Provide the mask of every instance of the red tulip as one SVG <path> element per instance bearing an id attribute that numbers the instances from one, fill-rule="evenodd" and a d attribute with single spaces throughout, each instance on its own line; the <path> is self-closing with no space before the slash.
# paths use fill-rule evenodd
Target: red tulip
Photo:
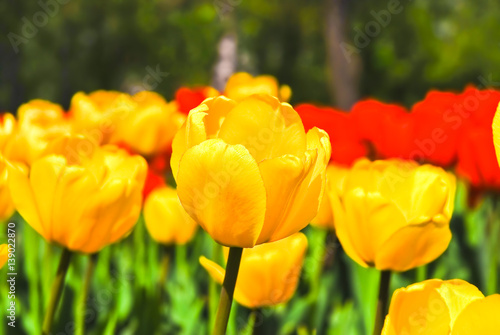
<path id="1" fill-rule="evenodd" d="M 302 120 L 306 131 L 314 127 L 320 128 L 324 130 L 329 134 L 332 148 L 331 161 L 344 165 L 350 165 L 359 158 L 364 157 L 367 153 L 366 147 L 362 141 L 350 114 L 330 107 L 319 107 L 309 104 L 302 104 L 295 107 Z"/>
<path id="2" fill-rule="evenodd" d="M 388 104 L 372 99 L 368 99 L 359 102 L 354 105 L 351 112 L 354 119 L 363 139 L 370 142 L 374 149 L 376 154 L 374 158 L 393 158 L 412 159 L 411 155 L 412 153 L 414 133 L 414 123 L 413 118 L 404 107 L 394 104 Z"/>
<path id="3" fill-rule="evenodd" d="M 430 91 L 423 100 L 415 104 L 412 109 L 415 122 L 415 137 L 414 142 L 418 151 L 417 152 L 421 159 L 444 167 L 450 166 L 456 159 L 458 138 L 465 118 L 463 109 L 460 103 L 460 95 L 450 92 Z"/>
<path id="4" fill-rule="evenodd" d="M 147 198 L 150 193 L 157 188 L 166 186 L 165 182 L 164 177 L 158 174 L 149 168 L 148 169 L 147 174 L 143 190 L 143 201 Z"/>
<path id="5" fill-rule="evenodd" d="M 460 103 L 464 111 L 464 122 L 458 143 L 458 160 L 456 170 L 458 175 L 465 178 L 469 182 L 471 187 L 481 190 L 490 189 L 500 189 L 500 169 L 496 158 L 491 127 L 496 109 L 500 101 L 500 92 L 492 90 L 479 90 L 473 87 L 468 87 L 462 94 L 460 98 Z"/>
<path id="6" fill-rule="evenodd" d="M 175 99 L 178 104 L 179 111 L 185 114 L 189 114 L 189 111 L 194 108 L 201 104 L 206 98 L 218 95 L 220 93 L 215 89 L 208 86 L 193 88 L 182 87 L 176 91 Z"/>

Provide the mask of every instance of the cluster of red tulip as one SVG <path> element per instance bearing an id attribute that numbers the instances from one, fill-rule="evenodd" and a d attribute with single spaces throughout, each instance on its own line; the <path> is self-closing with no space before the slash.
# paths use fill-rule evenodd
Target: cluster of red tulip
<path id="1" fill-rule="evenodd" d="M 382 159 L 397 158 L 428 163 L 446 168 L 455 167 L 456 174 L 466 180 L 474 190 L 500 189 L 500 169 L 496 159 L 491 128 L 492 121 L 500 98 L 500 92 L 492 89 L 480 89 L 470 86 L 460 93 L 437 91 L 430 91 L 423 100 L 414 104 L 410 110 L 396 104 L 390 104 L 371 99 L 360 101 L 355 104 L 349 113 L 329 107 L 319 107 L 309 104 L 303 104 L 296 106 L 306 129 L 316 126 L 325 130 L 330 136 L 332 144 L 332 161 L 338 164 L 349 166 L 360 157 L 367 157 L 371 159 Z"/>

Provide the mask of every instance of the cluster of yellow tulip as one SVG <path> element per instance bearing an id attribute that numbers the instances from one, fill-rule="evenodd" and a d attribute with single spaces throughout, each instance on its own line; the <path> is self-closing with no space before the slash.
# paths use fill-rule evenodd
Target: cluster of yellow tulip
<path id="1" fill-rule="evenodd" d="M 470 328 L 482 334 L 493 334 L 492 329 L 500 329 L 499 319 L 483 317 L 488 309 L 500 310 L 500 295 L 485 297 L 467 282 L 430 280 L 395 291 L 383 331 L 390 271 L 406 271 L 433 261 L 445 251 L 451 239 L 449 224 L 453 211 L 455 191 L 455 177 L 441 168 L 397 159 L 372 162 L 362 158 L 350 168 L 330 165 L 331 146 L 328 134 L 317 127 L 305 132 L 300 116 L 287 101 L 292 93 L 288 86 L 280 87 L 274 78 L 267 76 L 253 77 L 244 72 L 231 77 L 222 95 L 212 89 L 205 100 L 186 115 L 181 112 L 177 101 L 168 102 L 157 93 L 144 91 L 133 95 L 107 91 L 75 94 L 68 112 L 50 102 L 35 100 L 21 106 L 16 117 L 5 113 L 0 124 L 0 218 L 6 220 L 15 210 L 47 241 L 65 248 L 44 324 L 43 333 L 49 334 L 71 252 L 93 254 L 128 235 L 143 211 L 146 227 L 154 240 L 164 245 L 185 244 L 191 240 L 199 224 L 224 250 L 228 265 L 225 270 L 217 263 L 201 256 L 200 263 L 222 287 L 214 334 L 224 334 L 233 297 L 240 304 L 252 309 L 288 302 L 296 290 L 308 243 L 306 236 L 299 232 L 310 223 L 334 230 L 346 254 L 359 264 L 383 271 L 378 315 L 374 334 L 470 334 Z M 157 157 L 171 154 L 170 165 L 176 188 L 162 184 L 144 197 L 142 193 L 148 173 L 148 165 Z M 0 246 L 0 266 L 7 260 L 7 247 Z"/>

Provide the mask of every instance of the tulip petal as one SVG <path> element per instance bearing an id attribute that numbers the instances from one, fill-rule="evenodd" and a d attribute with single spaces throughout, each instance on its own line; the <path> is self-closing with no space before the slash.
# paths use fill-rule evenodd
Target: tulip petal
<path id="1" fill-rule="evenodd" d="M 253 247 L 263 226 L 266 206 L 266 195 L 263 181 L 257 164 L 246 148 L 240 145 L 229 145 L 218 139 L 206 141 L 187 150 L 180 162 L 177 179 L 178 183 L 178 194 L 183 206 L 190 215 L 196 221 L 219 243 L 226 246 Z"/>
<path id="2" fill-rule="evenodd" d="M 425 334 L 433 334 L 437 335 L 444 334 L 449 334 L 450 328 L 450 317 L 445 300 L 435 289 L 438 283 L 436 281 L 435 285 L 424 286 L 422 290 L 415 290 L 399 289 L 394 292 L 390 307 L 388 316 L 386 318 L 382 335 L 393 335 L 406 334 L 410 335 Z"/>
<path id="3" fill-rule="evenodd" d="M 405 271 L 418 266 L 426 264 L 434 260 L 442 254 L 447 248 L 451 239 L 451 232 L 448 225 L 439 225 L 432 222 L 428 222 L 420 225 L 412 225 L 404 227 L 398 230 L 387 240 L 381 244 L 377 250 L 375 264 L 377 269 L 382 270 Z"/>
<path id="4" fill-rule="evenodd" d="M 163 187 L 155 190 L 148 196 L 144 204 L 143 214 L 146 226 L 151 236 L 157 241 L 163 244 L 184 244 L 190 240 L 196 231 L 197 224 L 186 212 L 179 201 L 176 190 L 169 187 Z"/>
<path id="5" fill-rule="evenodd" d="M 268 242 L 278 227 L 285 219 L 287 215 L 286 212 L 289 211 L 298 188 L 300 184 L 305 178 L 304 163 L 297 156 L 287 155 L 282 157 L 266 160 L 260 163 L 259 167 L 264 184 L 266 188 L 267 204 L 265 222 L 257 242 L 258 244 Z M 297 231 L 302 229 L 298 227 Z"/>
<path id="6" fill-rule="evenodd" d="M 453 329 L 457 317 L 466 306 L 473 301 L 484 298 L 484 296 L 477 287 L 463 280 L 456 279 L 454 280 L 443 281 L 442 285 L 436 288 L 439 293 L 445 300 L 450 314 L 450 328 Z"/>
<path id="7" fill-rule="evenodd" d="M 172 144 L 171 168 L 174 178 L 177 178 L 179 163 L 184 153 L 191 147 L 200 143 L 206 139 L 206 134 L 203 119 L 207 114 L 203 112 L 198 112 L 194 110 L 188 115 L 187 120 L 174 137 Z M 200 106 L 199 109 L 206 109 L 206 106 Z"/>
<path id="8" fill-rule="evenodd" d="M 19 166 L 13 165 L 8 163 L 7 167 L 8 169 L 8 184 L 14 206 L 27 223 L 36 231 L 45 238 L 48 238 L 49 233 L 42 221 L 30 182 L 27 170 L 25 171 Z"/>
<path id="9" fill-rule="evenodd" d="M 497 159 L 499 166 L 500 164 L 500 104 L 499 104 L 496 111 L 493 121 L 492 125 L 493 137 L 493 141 L 495 149 Z"/>
<path id="10" fill-rule="evenodd" d="M 202 255 L 199 259 L 200 264 L 206 269 L 209 274 L 218 284 L 222 284 L 224 279 L 225 274 L 225 270 L 219 265 L 203 256 Z"/>
<path id="11" fill-rule="evenodd" d="M 98 181 L 86 170 L 79 166 L 66 166 L 60 173 L 54 191 L 53 203 L 51 204 L 52 236 L 53 240 L 73 250 L 79 250 L 76 248 L 72 248 L 72 239 L 76 239 L 80 241 L 87 241 L 91 238 L 87 235 L 83 235 L 75 232 L 82 231 L 82 224 L 81 220 L 87 205 L 94 195 L 99 192 L 99 188 Z"/>
<path id="12" fill-rule="evenodd" d="M 446 172 L 440 168 L 429 165 L 424 165 L 419 167 L 413 164 L 404 162 L 400 162 L 387 169 L 384 173 L 386 182 L 381 183 L 381 192 L 387 199 L 393 199 L 394 203 L 403 210 L 407 224 L 419 224 L 433 219 L 438 214 L 444 214 L 440 223 L 448 223 L 451 217 L 453 207 L 455 188 L 454 176 Z"/>
<path id="13" fill-rule="evenodd" d="M 218 96 L 218 97 L 207 99 L 202 103 L 207 106 L 208 110 L 206 111 L 207 115 L 203 120 L 206 128 L 207 138 L 213 139 L 217 137 L 219 133 L 221 126 L 227 115 L 236 105 L 236 102 L 224 96 Z"/>
<path id="14" fill-rule="evenodd" d="M 256 95 L 247 98 L 242 101 L 231 110 L 227 115 L 221 127 L 218 137 L 230 144 L 242 144 L 248 149 L 257 162 L 290 154 L 298 157 L 302 157 L 306 149 L 306 140 L 304 128 L 299 115 L 295 112 L 291 106 L 285 103 L 280 104 L 276 98 L 264 95 Z"/>
<path id="15" fill-rule="evenodd" d="M 66 158 L 59 156 L 48 156 L 33 162 L 30 173 L 30 184 L 39 213 L 41 222 L 45 229 L 45 233 L 44 238 L 50 241 L 54 241 L 60 227 L 55 227 L 53 220 L 53 211 L 55 200 L 57 187 L 60 179 L 63 174 L 66 167 Z"/>
<path id="16" fill-rule="evenodd" d="M 453 335 L 481 334 L 482 335 L 495 335 L 499 333 L 500 325 L 500 294 L 494 294 L 483 299 L 479 299 L 472 302 L 463 309 L 457 318 L 451 333 Z"/>
<path id="17" fill-rule="evenodd" d="M 299 231 L 306 226 L 317 214 L 326 181 L 326 167 L 330 157 L 330 142 L 326 133 L 315 128 L 310 130 L 307 137 L 308 141 L 308 148 L 303 162 L 299 158 L 288 155 L 278 158 L 263 161 L 259 166 L 266 189 L 268 199 L 266 213 L 266 220 L 262 231 L 259 237 L 258 243 L 277 241 Z"/>
<path id="18" fill-rule="evenodd" d="M 268 306 L 273 306 L 288 301 L 293 295 L 296 289 L 300 275 L 307 246 L 307 239 L 303 233 L 297 233 L 276 242 L 260 244 L 251 249 L 244 249 L 238 279 L 235 289 L 235 299 L 241 304 L 249 308 L 256 308 Z"/>

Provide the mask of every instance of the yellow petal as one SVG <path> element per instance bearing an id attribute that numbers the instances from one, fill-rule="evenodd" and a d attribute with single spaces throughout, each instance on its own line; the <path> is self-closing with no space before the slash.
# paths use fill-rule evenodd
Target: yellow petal
<path id="1" fill-rule="evenodd" d="M 266 189 L 268 199 L 266 213 L 266 220 L 261 234 L 257 243 L 277 241 L 301 230 L 316 216 L 319 206 L 326 179 L 326 166 L 330 157 L 330 143 L 328 137 L 324 132 L 314 128 L 308 134 L 308 149 L 303 162 L 295 156 L 285 156 L 280 158 L 263 161 L 259 166 Z"/>
<path id="2" fill-rule="evenodd" d="M 384 180 L 381 184 L 380 190 L 384 197 L 392 199 L 405 215 L 407 224 L 419 224 L 431 220 L 438 215 L 445 215 L 444 220 L 442 223 L 447 224 L 451 218 L 453 208 L 455 185 L 454 177 L 440 168 L 429 165 L 418 166 L 414 164 L 401 161 L 394 161 L 394 163 L 384 170 Z"/>
<path id="3" fill-rule="evenodd" d="M 392 298 L 388 314 L 386 318 L 382 334 L 386 335 L 413 334 L 425 334 L 448 335 L 453 325 L 456 314 L 466 306 L 473 301 L 483 297 L 480 291 L 474 286 L 462 280 L 454 280 L 444 281 L 436 279 L 431 279 L 402 288 L 395 291 Z"/>
<path id="4" fill-rule="evenodd" d="M 329 186 L 327 181 L 327 183 L 318 211 L 317 215 L 311 220 L 311 225 L 324 229 L 328 229 L 332 230 L 334 229 L 333 220 L 333 215 L 330 202 L 329 195 Z"/>
<path id="5" fill-rule="evenodd" d="M 57 231 L 53 221 L 53 211 L 57 187 L 59 178 L 64 174 L 67 164 L 65 158 L 60 156 L 48 156 L 33 162 L 30 173 L 30 185 L 34 196 L 34 200 L 37 207 L 41 223 L 43 226 L 46 233 L 44 236 L 49 242 L 54 240 L 55 236 L 59 236 L 60 231 L 58 229 L 61 226 L 57 225 Z"/>
<path id="6" fill-rule="evenodd" d="M 170 187 L 163 187 L 157 189 L 150 193 L 144 204 L 144 218 L 146 226 L 151 236 L 160 243 L 167 244 L 184 244 L 191 240 L 196 230 L 197 226 L 196 222 L 188 215 L 182 206 L 178 198 L 176 190 Z"/>
<path id="7" fill-rule="evenodd" d="M 188 116 L 186 121 L 176 134 L 173 140 L 172 146 L 171 167 L 173 176 L 177 181 L 177 177 L 179 166 L 179 162 L 186 151 L 190 148 L 202 142 L 207 139 L 206 129 L 203 120 L 207 114 L 208 107 L 203 104 L 192 110 Z"/>
<path id="8" fill-rule="evenodd" d="M 290 154 L 298 157 L 302 157 L 306 149 L 306 138 L 304 129 L 299 115 L 295 112 L 291 106 L 285 103 L 280 104 L 277 99 L 268 95 L 256 95 L 247 98 L 238 103 L 227 115 L 221 127 L 218 137 L 222 139 L 229 144 L 242 144 L 248 149 L 257 162 Z"/>
<path id="9" fill-rule="evenodd" d="M 245 148 L 240 145 L 229 145 L 220 140 L 215 139 L 206 141 L 187 150 L 180 161 L 177 179 L 177 187 L 179 198 L 183 206 L 193 219 L 199 223 L 217 243 L 228 246 L 253 247 L 263 226 L 266 204 L 266 195 L 264 186 L 257 163 Z"/>
<path id="10" fill-rule="evenodd" d="M 83 225 L 82 218 L 85 214 L 86 206 L 93 197 L 100 192 L 100 186 L 97 180 L 93 177 L 89 171 L 79 166 L 65 166 L 59 173 L 55 182 L 51 210 L 51 228 L 52 234 L 51 239 L 56 242 L 67 247 L 71 250 L 80 251 L 76 248 L 74 248 L 71 242 L 74 239 L 79 239 L 84 243 L 91 239 L 91 237 L 80 234 Z M 32 183 L 36 182 L 36 175 L 31 175 Z M 54 179 L 50 179 L 49 182 L 54 182 Z"/>
<path id="11" fill-rule="evenodd" d="M 452 330 L 451 335 L 457 335 L 477 334 L 486 335 L 495 335 L 499 333 L 500 325 L 500 294 L 494 294 L 482 299 L 475 300 L 465 307 L 458 316 Z"/>
<path id="12" fill-rule="evenodd" d="M 0 154 L 0 222 L 5 220 L 11 217 L 14 212 L 14 206 L 8 185 L 8 164 Z"/>
<path id="13" fill-rule="evenodd" d="M 497 160 L 498 164 L 500 165 L 500 104 L 499 104 L 493 119 L 492 126 L 493 135 L 493 139 Z"/>
<path id="14" fill-rule="evenodd" d="M 203 256 L 202 255 L 199 259 L 200 264 L 206 269 L 209 274 L 217 283 L 222 284 L 224 279 L 225 274 L 225 270 L 219 265 Z"/>
<path id="15" fill-rule="evenodd" d="M 142 199 L 142 194 L 147 168 L 147 164 L 141 156 L 131 156 L 113 146 L 102 147 L 101 155 L 93 158 L 106 168 L 105 179 L 101 180 L 101 187 L 99 192 L 93 196 L 85 211 L 85 215 L 82 219 L 81 229 L 73 236 L 88 236 L 92 239 L 87 243 L 79 244 L 81 239 L 75 239 L 71 242 L 84 252 L 90 253 L 98 251 L 109 244 L 114 243 L 125 236 L 134 226 L 140 214 Z"/>
<path id="16" fill-rule="evenodd" d="M 451 231 L 447 225 L 443 226 L 437 225 L 431 221 L 420 225 L 412 225 L 404 227 L 395 232 L 392 236 L 377 248 L 376 254 L 375 267 L 382 270 L 389 269 L 395 271 L 405 271 L 418 266 L 424 265 L 434 260 L 442 254 L 447 248 L 451 240 Z"/>
<path id="17" fill-rule="evenodd" d="M 339 196 L 343 191 L 345 179 L 349 172 L 349 169 L 335 164 L 330 164 L 326 170 L 326 184 L 322 202 L 318 211 L 318 215 L 312 220 L 311 224 L 324 228 L 334 230 L 335 228 L 332 208 L 334 199 L 339 197 Z"/>
<path id="18" fill-rule="evenodd" d="M 307 172 L 304 167 L 304 162 L 296 156 L 287 155 L 282 157 L 266 160 L 259 164 L 260 171 L 266 190 L 267 202 L 265 222 L 257 242 L 258 244 L 268 242 L 280 225 L 286 220 L 287 212 L 291 211 L 291 207 L 301 182 L 305 179 Z M 304 227 L 303 223 L 295 227 L 298 231 Z"/>
<path id="19" fill-rule="evenodd" d="M 225 119 L 228 113 L 236 106 L 236 102 L 224 96 L 218 96 L 218 97 L 206 99 L 202 104 L 207 106 L 208 110 L 206 111 L 207 115 L 203 120 L 206 128 L 207 138 L 213 139 L 217 137 L 220 130 L 221 126 Z"/>
<path id="20" fill-rule="evenodd" d="M 484 298 L 484 296 L 477 287 L 465 281 L 457 279 L 449 280 L 443 282 L 441 286 L 437 287 L 436 289 L 446 302 L 450 315 L 451 322 L 450 323 L 450 328 L 453 329 L 456 320 L 461 311 L 469 304 L 473 301 Z"/>
<path id="21" fill-rule="evenodd" d="M 425 290 L 419 291 L 404 291 L 404 289 L 396 290 L 392 298 L 388 316 L 387 316 L 382 334 L 395 334 L 393 335 L 406 334 L 411 335 L 415 334 L 445 335 L 449 334 L 450 328 L 450 317 L 446 302 L 438 293 L 434 288 L 426 288 Z"/>
<path id="22" fill-rule="evenodd" d="M 307 246 L 307 238 L 301 233 L 297 233 L 279 241 L 271 243 L 265 243 L 257 246 L 251 249 L 244 249 L 238 279 L 235 289 L 235 299 L 241 304 L 249 308 L 257 308 L 267 306 L 272 306 L 286 302 L 292 297 L 295 292 L 300 274 Z"/>
<path id="23" fill-rule="evenodd" d="M 18 165 L 8 164 L 8 184 L 12 199 L 16 209 L 28 224 L 36 231 L 46 239 L 50 238 L 49 234 L 49 230 L 45 228 L 40 215 L 32 188 L 29 180 L 28 169 Z"/>
<path id="24" fill-rule="evenodd" d="M 244 249 L 243 252 L 234 293 L 235 300 L 240 304 L 249 308 L 257 308 L 276 305 L 287 302 L 292 297 L 296 290 L 302 267 L 307 247 L 307 239 L 303 233 L 297 233 L 279 241 L 271 243 L 265 243 L 250 249 Z M 225 272 L 221 267 L 201 256 L 200 262 L 216 282 L 222 283 Z"/>

